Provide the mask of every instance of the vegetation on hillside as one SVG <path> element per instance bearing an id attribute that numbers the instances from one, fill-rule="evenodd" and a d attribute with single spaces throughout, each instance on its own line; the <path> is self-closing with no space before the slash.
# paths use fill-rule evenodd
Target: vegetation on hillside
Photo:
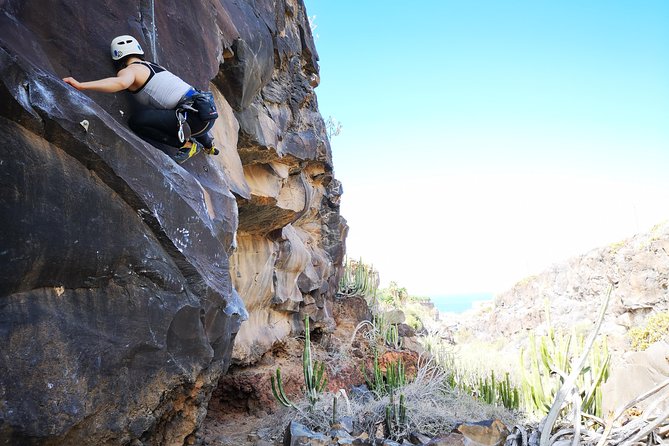
<path id="1" fill-rule="evenodd" d="M 411 296 L 406 289 L 393 282 L 387 288 L 379 289 L 379 274 L 373 267 L 360 260 L 347 262 L 338 293 L 340 297 L 363 296 L 374 313 L 372 319 L 359 324 L 351 338 L 351 345 L 355 340 L 366 343 L 367 357 L 361 359 L 361 368 L 366 381 L 366 389 L 349 398 L 348 389 L 340 389 L 335 393 L 326 392 L 320 387 L 315 398 L 309 397 L 309 385 L 305 385 L 306 403 L 293 404 L 281 395 L 279 369 L 271 381 L 276 397 L 281 403 L 298 411 L 291 416 L 316 431 L 325 432 L 337 421 L 340 414 L 351 416 L 372 438 L 381 426 L 386 437 L 402 441 L 413 431 L 435 434 L 451 430 L 456 419 L 462 420 L 462 407 L 477 407 L 478 415 L 470 415 L 470 419 L 490 418 L 490 414 L 512 422 L 524 416 L 543 418 L 540 426 L 535 428 L 536 444 L 547 446 L 560 438 L 581 439 L 588 445 L 611 438 L 613 444 L 627 444 L 616 440 L 618 436 L 629 438 L 638 436 L 642 431 L 628 432 L 612 426 L 613 420 L 603 418 L 601 387 L 609 375 L 610 357 L 605 339 L 598 339 L 598 334 L 610 297 L 611 289 L 604 299 L 597 324 L 586 340 L 582 334 L 559 332 L 550 325 L 550 313 L 546 312 L 547 323 L 544 332 L 532 332 L 516 360 L 517 369 L 500 371 L 493 362 L 473 367 L 462 361 L 451 341 L 439 331 L 438 316 L 428 299 Z M 669 312 L 656 314 L 646 325 L 631 333 L 634 343 L 640 348 L 669 333 Z M 400 312 L 403 322 L 415 330 L 424 350 L 410 373 L 405 357 L 406 345 L 400 333 L 398 318 Z M 512 434 L 520 445 L 528 445 L 527 433 L 523 427 L 516 425 Z M 396 359 L 382 362 L 380 357 L 389 352 L 396 352 Z M 553 434 L 554 426 L 572 425 Z M 306 336 L 305 352 L 310 339 Z"/>
<path id="2" fill-rule="evenodd" d="M 629 335 L 632 347 L 635 351 L 642 351 L 647 349 L 652 344 L 661 340 L 669 340 L 669 311 L 655 313 L 650 316 L 646 322 L 646 323 L 640 326 L 631 328 L 629 331 Z"/>
<path id="3" fill-rule="evenodd" d="M 550 313 L 547 307 L 548 334 L 538 335 L 532 331 L 529 336 L 529 347 L 520 351 L 520 367 L 522 379 L 521 384 L 524 410 L 542 417 L 548 413 L 559 389 L 573 370 L 576 360 L 584 353 L 585 339 L 583 335 L 558 333 L 550 324 Z M 602 398 L 601 385 L 607 380 L 609 373 L 610 356 L 605 338 L 594 343 L 588 356 L 586 366 L 578 373 L 575 385 L 580 391 L 579 398 L 581 402 L 580 409 L 583 413 L 600 417 L 602 416 Z"/>
<path id="4" fill-rule="evenodd" d="M 408 439 L 410 432 L 421 432 L 430 436 L 452 430 L 457 420 L 499 418 L 510 424 L 515 421 L 515 416 L 509 412 L 476 401 L 472 396 L 453 385 L 449 372 L 430 355 L 417 356 L 403 345 L 397 323 L 392 320 L 390 313 L 394 310 L 403 309 L 412 315 L 413 327 L 422 328 L 424 320 L 435 317 L 421 308 L 420 302 L 425 300 L 411 298 L 405 289 L 394 284 L 383 290 L 378 289 L 378 273 L 370 266 L 361 261 L 349 261 L 341 281 L 338 294 L 343 298 L 354 295 L 365 297 L 374 314 L 371 320 L 362 322 L 352 333 L 349 345 L 339 357 L 346 361 L 358 363 L 366 382 L 365 386 L 351 393 L 351 389 L 339 389 L 331 393 L 321 384 L 327 380 L 326 374 L 318 375 L 316 371 L 322 371 L 322 362 L 310 363 L 310 336 L 305 333 L 303 358 L 304 382 L 301 398 L 289 399 L 284 391 L 280 369 L 276 369 L 270 378 L 273 393 L 277 401 L 288 409 L 288 418 L 297 421 L 318 432 L 328 432 L 343 417 L 353 417 L 357 427 L 372 437 L 377 436 L 380 426 L 385 437 L 397 440 Z M 352 343 L 363 344 L 367 356 L 359 359 L 349 354 Z M 417 306 L 412 312 L 407 310 L 413 303 Z M 308 316 L 305 320 L 305 330 L 309 329 Z"/>

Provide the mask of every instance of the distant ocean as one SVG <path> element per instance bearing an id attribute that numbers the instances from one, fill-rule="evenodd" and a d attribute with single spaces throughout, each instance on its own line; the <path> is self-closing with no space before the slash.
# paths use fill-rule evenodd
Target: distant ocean
<path id="1" fill-rule="evenodd" d="M 474 302 L 492 301 L 495 296 L 491 293 L 472 293 L 468 294 L 460 294 L 448 295 L 430 296 L 431 301 L 434 303 L 436 308 L 441 312 L 462 313 L 473 308 Z"/>

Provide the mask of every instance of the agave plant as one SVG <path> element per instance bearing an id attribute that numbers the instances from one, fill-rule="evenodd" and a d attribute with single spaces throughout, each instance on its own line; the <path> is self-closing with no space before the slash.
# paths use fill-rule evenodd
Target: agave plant
<path id="1" fill-rule="evenodd" d="M 584 336 L 579 336 L 574 333 L 568 335 L 558 334 L 550 324 L 550 313 L 547 308 L 546 313 L 549 326 L 547 334 L 538 337 L 532 332 L 529 338 L 529 349 L 521 351 L 520 357 L 521 365 L 523 399 L 526 410 L 542 415 L 547 414 L 550 409 L 558 391 L 572 371 L 574 361 L 580 357 L 584 351 L 585 341 Z M 594 343 L 588 357 L 588 363 L 580 371 L 576 382 L 581 402 L 581 412 L 599 417 L 602 417 L 601 400 L 601 384 L 608 379 L 610 356 L 605 338 L 600 341 Z"/>

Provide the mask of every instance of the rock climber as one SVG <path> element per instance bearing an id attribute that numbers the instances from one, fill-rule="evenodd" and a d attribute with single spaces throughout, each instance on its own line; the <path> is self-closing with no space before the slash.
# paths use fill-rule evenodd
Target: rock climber
<path id="1" fill-rule="evenodd" d="M 204 93 L 196 89 L 163 67 L 145 60 L 144 52 L 136 39 L 127 34 L 113 39 L 111 45 L 111 55 L 117 70 L 117 76 L 86 82 L 80 82 L 70 76 L 62 80 L 80 91 L 89 90 L 108 93 L 128 90 L 144 108 L 140 109 L 131 116 L 128 123 L 131 129 L 139 135 L 178 148 L 174 160 L 181 164 L 202 150 L 209 155 L 217 155 L 220 151 L 213 145 L 213 139 L 209 133 L 217 114 L 211 93 Z"/>

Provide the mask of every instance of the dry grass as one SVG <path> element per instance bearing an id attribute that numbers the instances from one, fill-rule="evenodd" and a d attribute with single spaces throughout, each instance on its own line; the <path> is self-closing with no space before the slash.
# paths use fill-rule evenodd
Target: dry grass
<path id="1" fill-rule="evenodd" d="M 403 431 L 395 431 L 396 438 L 410 432 L 420 432 L 426 435 L 434 436 L 449 432 L 458 424 L 498 418 L 510 426 L 518 421 L 519 416 L 503 408 L 489 405 L 457 390 L 451 389 L 447 383 L 447 371 L 434 359 L 421 358 L 418 362 L 416 375 L 411 382 L 396 390 L 394 400 L 397 405 L 401 393 L 404 397 L 406 412 L 406 422 L 402 427 Z M 281 437 L 286 427 L 293 421 L 303 424 L 315 432 L 328 433 L 331 428 L 333 417 L 333 401 L 336 396 L 332 393 L 324 393 L 312 408 L 306 400 L 297 401 L 292 399 L 298 408 L 285 408 L 267 419 L 266 428 L 271 431 L 271 437 L 276 439 Z M 362 353 L 371 355 L 374 349 L 385 349 L 385 322 L 380 318 L 372 321 L 363 321 L 356 326 L 348 339 L 342 339 L 330 346 L 324 357 L 318 357 L 327 363 L 330 373 L 336 372 L 352 361 L 352 351 L 354 347 Z M 355 435 L 366 431 L 372 439 L 385 422 L 386 409 L 391 403 L 390 396 L 386 395 L 380 396 L 369 393 L 366 398 L 353 398 L 342 390 L 337 393 L 337 418 L 347 416 L 353 418 Z"/>
<path id="2" fill-rule="evenodd" d="M 406 433 L 416 431 L 429 435 L 436 435 L 450 431 L 461 422 L 470 422 L 498 418 L 508 425 L 517 423 L 518 415 L 503 408 L 490 406 L 460 392 L 450 389 L 446 383 L 446 373 L 432 362 L 425 360 L 421 362 L 414 380 L 396 391 L 395 402 L 401 393 L 405 397 L 407 421 L 403 428 Z M 366 432 L 372 437 L 377 431 L 378 426 L 384 422 L 386 408 L 390 403 L 390 397 L 359 399 L 348 398 L 339 393 L 338 408 L 338 417 L 349 416 L 353 418 L 356 433 Z M 275 436 L 293 420 L 305 425 L 314 431 L 325 433 L 329 431 L 331 426 L 334 394 L 326 393 L 312 410 L 307 402 L 298 403 L 298 409 L 287 409 L 278 414 L 280 419 L 271 421 Z"/>

